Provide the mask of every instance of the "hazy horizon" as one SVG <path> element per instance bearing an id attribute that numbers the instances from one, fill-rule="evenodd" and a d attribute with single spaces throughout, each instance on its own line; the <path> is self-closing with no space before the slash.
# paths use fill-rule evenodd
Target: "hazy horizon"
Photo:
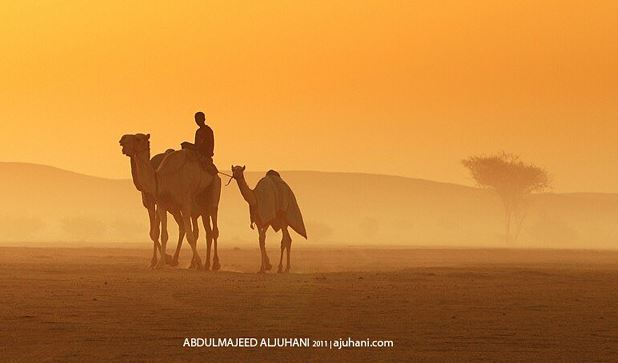
<path id="1" fill-rule="evenodd" d="M 304 171 L 281 171 L 282 176 L 294 190 L 303 213 L 310 240 L 293 237 L 303 247 L 331 245 L 336 246 L 443 247 L 466 248 L 470 247 L 616 249 L 614 236 L 618 233 L 618 227 L 612 222 L 618 218 L 618 194 L 567 194 L 551 193 L 534 195 L 519 241 L 509 244 L 504 242 L 503 209 L 500 201 L 493 191 L 462 185 L 387 175 Z M 0 245 L 56 245 L 117 246 L 125 242 L 136 248 L 141 240 L 144 247 L 150 246 L 147 214 L 141 203 L 140 195 L 130 179 L 107 179 L 43 165 L 16 163 L 0 163 L 0 198 L 3 202 L 4 212 L 0 214 Z M 219 214 L 222 247 L 255 246 L 255 231 L 249 228 L 248 207 L 234 183 L 223 188 Z M 247 171 L 247 180 L 252 187 L 265 171 Z M 170 243 L 174 246 L 177 227 L 170 219 Z"/>
<path id="2" fill-rule="evenodd" d="M 468 179 L 468 183 L 439 180 L 426 178 L 421 176 L 410 176 L 393 174 L 351 171 L 340 170 L 335 171 L 327 170 L 299 169 L 278 169 L 278 171 L 295 173 L 298 172 L 338 174 L 349 174 L 360 175 L 379 176 L 400 178 L 430 182 L 486 190 L 488 189 L 478 185 L 470 176 Z M 131 180 L 130 169 L 127 176 L 112 177 L 86 173 L 54 165 L 25 161 L 10 161 L 2 160 L 0 163 L 22 165 L 27 165 L 47 167 L 84 176 L 115 181 L 126 181 Z M 534 194 L 600 194 L 618 194 L 618 191 L 612 191 L 602 192 L 586 190 L 560 191 L 551 187 L 546 191 Z M 258 170 L 246 169 L 250 173 L 255 173 L 266 172 L 267 169 Z M 219 168 L 222 173 L 230 174 L 228 170 Z M 222 174 L 220 175 L 224 180 L 228 177 Z"/>

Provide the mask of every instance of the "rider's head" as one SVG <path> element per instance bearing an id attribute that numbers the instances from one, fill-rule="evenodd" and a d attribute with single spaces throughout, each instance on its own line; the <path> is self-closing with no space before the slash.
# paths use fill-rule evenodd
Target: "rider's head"
<path id="1" fill-rule="evenodd" d="M 195 121 L 198 126 L 200 126 L 200 127 L 205 125 L 205 114 L 202 112 L 196 112 L 194 118 L 195 116 Z"/>

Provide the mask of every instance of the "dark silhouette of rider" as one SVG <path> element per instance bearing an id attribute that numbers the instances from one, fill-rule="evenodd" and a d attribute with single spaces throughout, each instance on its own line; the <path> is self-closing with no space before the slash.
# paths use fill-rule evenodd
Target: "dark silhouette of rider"
<path id="1" fill-rule="evenodd" d="M 202 112 L 197 112 L 195 115 L 195 122 L 199 127 L 195 134 L 195 142 L 194 144 L 197 150 L 203 155 L 210 158 L 214 157 L 214 135 L 213 131 L 205 122 L 205 114 Z"/>
<path id="2" fill-rule="evenodd" d="M 204 112 L 197 112 L 194 117 L 196 123 L 199 127 L 195 134 L 195 140 L 194 144 L 186 142 L 182 144 L 182 147 L 195 150 L 203 156 L 206 166 L 211 174 L 216 174 L 217 170 L 213 163 L 214 149 L 214 135 L 213 131 L 206 123 L 206 118 Z"/>

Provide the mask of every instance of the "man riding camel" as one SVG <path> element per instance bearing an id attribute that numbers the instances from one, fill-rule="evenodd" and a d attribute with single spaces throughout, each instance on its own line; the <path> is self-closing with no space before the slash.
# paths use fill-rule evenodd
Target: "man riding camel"
<path id="1" fill-rule="evenodd" d="M 183 142 L 182 145 L 182 149 L 191 149 L 197 151 L 203 159 L 203 163 L 210 174 L 217 174 L 218 171 L 213 161 L 214 151 L 214 134 L 212 129 L 205 123 L 206 120 L 204 112 L 197 112 L 194 117 L 196 123 L 199 127 L 195 134 L 195 143 Z"/>

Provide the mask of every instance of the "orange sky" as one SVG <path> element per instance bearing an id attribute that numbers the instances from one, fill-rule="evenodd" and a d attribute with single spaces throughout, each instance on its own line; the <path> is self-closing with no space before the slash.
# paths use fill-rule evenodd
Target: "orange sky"
<path id="1" fill-rule="evenodd" d="M 493 1 L 173 1 L 99 1 L 7 1 L 0 9 L 0 151 L 3 160 L 39 162 L 99 176 L 129 177 L 128 163 L 116 142 L 123 133 L 150 132 L 154 151 L 175 146 L 194 135 L 193 112 L 204 109 L 216 135 L 215 160 L 222 169 L 233 163 L 245 163 L 249 169 L 298 169 L 384 173 L 472 184 L 458 160 L 471 154 L 504 150 L 519 153 L 526 159 L 547 167 L 554 177 L 556 191 L 618 191 L 618 1 Z"/>

